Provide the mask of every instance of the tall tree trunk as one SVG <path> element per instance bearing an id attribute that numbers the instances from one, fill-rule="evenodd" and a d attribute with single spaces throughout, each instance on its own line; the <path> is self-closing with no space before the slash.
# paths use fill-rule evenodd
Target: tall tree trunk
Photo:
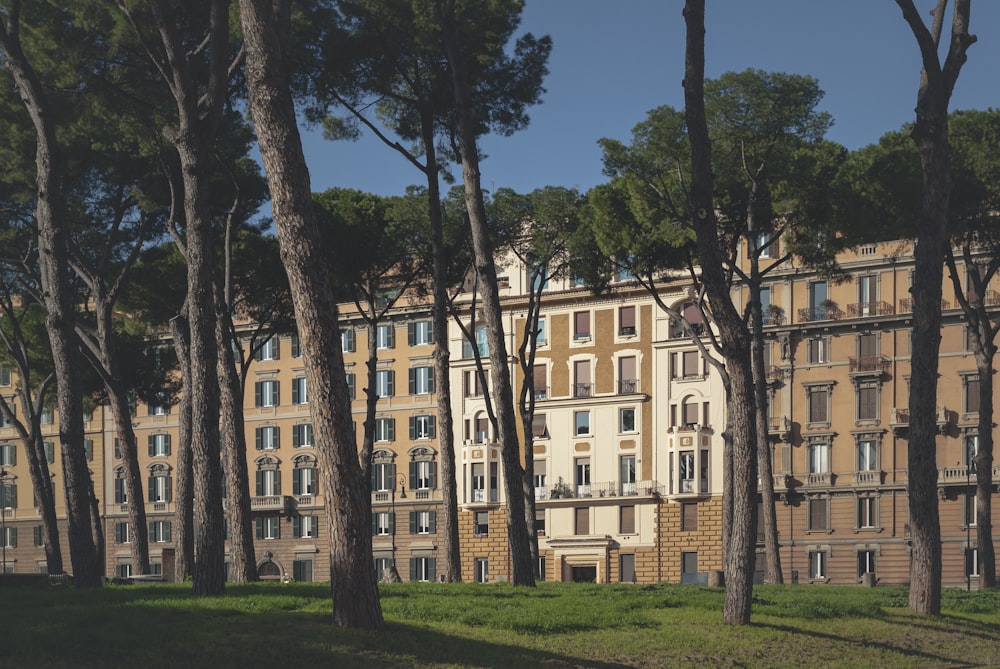
<path id="1" fill-rule="evenodd" d="M 977 367 L 979 375 L 979 393 L 978 448 L 975 459 L 976 471 L 976 524 L 978 569 L 980 589 L 996 588 L 996 569 L 992 525 L 992 510 L 994 446 L 993 437 L 994 400 L 993 383 L 994 374 L 993 355 L 985 352 L 981 346 L 977 356 Z"/>
<path id="2" fill-rule="evenodd" d="M 941 538 L 937 491 L 936 407 L 943 268 L 948 237 L 947 230 L 950 189 L 948 124 L 947 113 L 951 93 L 965 59 L 966 50 L 975 40 L 968 32 L 969 0 L 956 0 L 950 45 L 944 66 L 939 63 L 938 47 L 947 1 L 938 0 L 932 28 L 929 32 L 911 0 L 896 0 L 921 50 L 922 66 L 915 121 L 911 134 L 920 155 L 923 174 L 923 193 L 921 214 L 915 225 L 917 241 L 914 253 L 912 343 L 909 407 L 910 415 L 908 446 L 908 502 L 912 536 L 909 603 L 910 611 L 939 616 L 941 593 Z"/>
<path id="3" fill-rule="evenodd" d="M 480 180 L 479 158 L 467 75 L 462 46 L 457 41 L 456 18 L 453 0 L 445 0 L 441 9 L 440 24 L 445 50 L 452 72 L 459 148 L 461 157 L 466 206 L 469 216 L 479 291 L 482 297 L 482 312 L 490 350 L 491 376 L 507 504 L 508 538 L 513 585 L 535 586 L 535 582 L 527 528 L 524 515 L 523 470 L 521 466 L 509 360 L 504 333 L 493 247 L 489 232 Z"/>
<path id="4" fill-rule="evenodd" d="M 245 42 L 250 111 L 253 117 L 272 198 L 272 209 L 278 233 L 282 259 L 288 275 L 311 397 L 310 408 L 321 468 L 330 536 L 331 585 L 334 623 L 340 626 L 379 629 L 384 625 L 374 569 L 371 538 L 371 505 L 357 455 L 340 337 L 337 306 L 311 198 L 310 182 L 297 125 L 282 37 L 287 34 L 287 3 L 282 3 L 277 16 L 273 0 L 239 0 Z"/>
<path id="5" fill-rule="evenodd" d="M 62 574 L 64 570 L 52 482 L 47 462 L 43 454 L 42 436 L 37 429 L 33 429 L 22 439 L 28 460 L 29 473 L 42 522 L 42 538 L 46 558 L 47 572 L 52 575 Z M 38 424 L 31 418 L 32 425 Z M 27 410 L 25 416 L 32 416 Z"/>
<path id="6" fill-rule="evenodd" d="M 41 287 L 57 385 L 60 444 L 66 500 L 69 547 L 75 585 L 79 587 L 100 587 L 103 569 L 92 532 L 91 481 L 84 451 L 84 436 L 81 386 L 74 328 L 75 310 L 68 277 L 69 267 L 68 239 L 70 235 L 63 212 L 62 177 L 53 117 L 39 79 L 21 49 L 19 30 L 20 2 L 12 2 L 0 41 L 5 54 L 5 64 L 12 74 L 35 130 L 36 138 L 36 223 L 38 227 L 38 250 Z"/>
<path id="7" fill-rule="evenodd" d="M 176 583 L 184 582 L 191 572 L 194 562 L 193 491 L 193 482 L 191 440 L 191 388 L 189 330 L 185 305 L 180 313 L 170 320 L 171 337 L 181 374 L 181 397 L 177 409 L 178 420 L 177 469 L 175 496 L 176 502 L 174 539 L 176 548 L 174 567 Z"/>
<path id="8" fill-rule="evenodd" d="M 248 472 L 246 435 L 243 408 L 244 387 L 241 381 L 232 347 L 233 343 L 229 333 L 233 331 L 230 312 L 224 299 L 217 303 L 218 315 L 216 330 L 220 355 L 218 363 L 218 375 L 220 382 L 220 435 L 222 439 L 222 454 L 225 465 L 224 476 L 228 502 L 228 520 L 230 533 L 230 550 L 232 565 L 228 579 L 233 582 L 252 582 L 258 580 L 257 574 Z"/>
<path id="9" fill-rule="evenodd" d="M 133 573 L 142 575 L 150 573 L 148 532 L 146 518 L 143 490 L 137 454 L 136 436 L 132 427 L 132 420 L 126 388 L 119 382 L 106 386 L 109 402 L 118 437 L 124 475 L 129 522 L 131 527 L 130 540 Z M 116 374 L 110 378 L 119 379 L 122 377 Z"/>
<path id="10" fill-rule="evenodd" d="M 684 11 L 687 27 L 684 91 L 687 124 L 692 153 L 692 170 L 690 194 L 703 281 L 719 334 L 720 350 L 726 362 L 730 378 L 729 413 L 733 418 L 728 425 L 731 431 L 733 520 L 725 564 L 726 594 L 722 619 L 728 624 L 748 624 L 750 620 L 756 534 L 757 438 L 756 407 L 750 358 L 750 335 L 733 302 L 723 270 L 714 205 L 711 148 L 706 121 L 704 98 L 704 0 L 687 0 Z"/>

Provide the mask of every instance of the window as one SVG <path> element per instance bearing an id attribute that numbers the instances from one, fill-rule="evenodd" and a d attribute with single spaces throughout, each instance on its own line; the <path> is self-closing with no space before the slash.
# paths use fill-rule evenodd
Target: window
<path id="1" fill-rule="evenodd" d="M 971 466 L 977 456 L 978 450 L 978 435 L 971 434 L 965 436 L 965 462 L 966 466 Z"/>
<path id="2" fill-rule="evenodd" d="M 879 383 L 860 383 L 857 388 L 857 421 L 871 421 L 878 419 L 879 389 Z"/>
<path id="3" fill-rule="evenodd" d="M 171 521 L 162 521 L 158 520 L 149 522 L 149 543 L 166 543 L 171 541 Z"/>
<path id="4" fill-rule="evenodd" d="M 381 324 L 377 326 L 376 335 L 376 345 L 377 349 L 390 349 L 394 347 L 394 327 L 390 324 Z"/>
<path id="5" fill-rule="evenodd" d="M 300 358 L 302 354 L 301 353 L 301 345 L 299 337 L 297 333 L 291 335 L 290 340 L 291 357 L 296 358 Z"/>
<path id="6" fill-rule="evenodd" d="M 348 396 L 350 400 L 356 399 L 356 374 L 349 372 L 345 374 L 346 381 L 348 388 Z"/>
<path id="7" fill-rule="evenodd" d="M 86 459 L 88 462 L 93 461 L 94 451 L 94 447 L 93 440 L 85 437 L 84 442 L 84 450 Z"/>
<path id="8" fill-rule="evenodd" d="M 395 533 L 394 512 L 375 512 L 373 515 L 373 536 L 390 536 Z"/>
<path id="9" fill-rule="evenodd" d="M 575 458 L 575 480 L 577 488 L 577 497 L 587 497 L 591 496 L 591 461 L 589 457 Z"/>
<path id="10" fill-rule="evenodd" d="M 590 415 L 590 411 L 574 411 L 574 418 L 575 430 L 574 434 L 579 436 L 591 434 Z"/>
<path id="11" fill-rule="evenodd" d="M 819 439 L 810 442 L 808 445 L 808 472 L 813 474 L 830 472 L 830 443 L 825 439 Z"/>
<path id="12" fill-rule="evenodd" d="M 280 434 L 278 426 L 263 426 L 255 428 L 255 446 L 256 450 L 277 450 L 280 446 Z"/>
<path id="13" fill-rule="evenodd" d="M 545 517 L 545 510 L 536 507 L 534 528 L 535 528 L 536 535 L 544 535 L 546 526 Z"/>
<path id="14" fill-rule="evenodd" d="M 313 427 L 311 423 L 303 423 L 293 426 L 293 442 L 292 444 L 294 448 L 308 447 L 312 447 L 314 444 Z"/>
<path id="15" fill-rule="evenodd" d="M 0 466 L 16 466 L 16 444 L 0 444 Z"/>
<path id="16" fill-rule="evenodd" d="M 489 440 L 489 418 L 482 416 L 475 418 L 475 443 L 487 443 Z"/>
<path id="17" fill-rule="evenodd" d="M 964 399 L 965 413 L 978 413 L 980 405 L 979 388 L 979 376 L 975 374 L 964 376 Z"/>
<path id="18" fill-rule="evenodd" d="M 635 408 L 623 408 L 619 409 L 619 432 L 626 433 L 636 432 Z"/>
<path id="19" fill-rule="evenodd" d="M 533 415 L 532 422 L 532 435 L 534 439 L 546 439 L 550 437 L 547 429 L 547 419 L 546 414 L 539 414 L 537 413 Z"/>
<path id="20" fill-rule="evenodd" d="M 411 440 L 432 439 L 436 436 L 436 417 L 432 415 L 417 415 L 409 417 L 409 437 Z"/>
<path id="21" fill-rule="evenodd" d="M 265 467 L 271 467 L 266 469 L 258 469 L 255 474 L 256 480 L 256 496 L 261 497 L 273 497 L 280 496 L 281 492 L 280 479 L 280 473 L 277 469 L 277 464 L 266 461 L 258 466 Z"/>
<path id="22" fill-rule="evenodd" d="M 545 499 L 547 495 L 547 460 L 533 460 L 533 483 L 535 491 L 535 500 Z"/>
<path id="23" fill-rule="evenodd" d="M 421 395 L 432 394 L 434 391 L 434 383 L 433 368 L 429 366 L 421 366 L 408 369 L 409 395 Z"/>
<path id="24" fill-rule="evenodd" d="M 475 327 L 475 350 L 473 347 L 473 343 L 467 340 L 463 341 L 463 357 L 467 359 L 475 358 L 477 349 L 480 357 L 485 357 L 489 356 L 489 349 L 487 329 L 485 325 L 480 324 Z"/>
<path id="25" fill-rule="evenodd" d="M 293 520 L 293 534 L 294 538 L 318 538 L 319 518 L 315 515 L 296 515 Z"/>
<path id="26" fill-rule="evenodd" d="M 272 379 L 256 382 L 254 386 L 255 390 L 255 407 L 261 408 L 266 407 L 274 407 L 278 406 L 279 400 L 279 381 Z"/>
<path id="27" fill-rule="evenodd" d="M 408 323 L 408 342 L 409 346 L 429 345 L 434 343 L 433 328 L 433 322 L 430 320 L 419 321 Z"/>
<path id="28" fill-rule="evenodd" d="M 581 311 L 573 313 L 573 322 L 574 326 L 573 335 L 574 340 L 579 341 L 585 341 L 591 338 L 590 311 Z"/>
<path id="29" fill-rule="evenodd" d="M 485 463 L 473 463 L 471 470 L 471 480 L 472 502 L 481 502 L 486 501 L 485 492 Z"/>
<path id="30" fill-rule="evenodd" d="M 976 502 L 977 496 L 974 488 L 970 488 L 965 494 L 964 507 L 964 524 L 969 527 L 976 527 L 977 523 Z M 974 478 L 971 483 L 975 483 Z"/>
<path id="31" fill-rule="evenodd" d="M 488 536 L 489 532 L 489 515 L 488 511 L 476 511 L 474 519 L 474 532 L 476 536 Z"/>
<path id="32" fill-rule="evenodd" d="M 636 356 L 624 356 L 618 359 L 618 390 L 619 394 L 633 394 L 639 391 L 638 385 Z"/>
<path id="33" fill-rule="evenodd" d="M 829 530 L 829 498 L 811 498 L 808 502 L 809 522 L 807 528 L 810 531 L 825 531 Z"/>
<path id="34" fill-rule="evenodd" d="M 411 490 L 430 490 L 435 488 L 435 462 L 432 460 L 418 460 L 410 462 L 410 486 Z"/>
<path id="35" fill-rule="evenodd" d="M 313 582 L 313 560 L 293 560 L 293 579 L 298 582 Z"/>
<path id="36" fill-rule="evenodd" d="M 54 411 L 52 407 L 43 407 L 40 414 L 40 423 L 43 425 L 49 425 L 53 424 L 54 420 Z M 151 411 L 150 415 L 154 415 L 151 407 L 150 411 Z"/>
<path id="37" fill-rule="evenodd" d="M 127 504 L 127 494 L 126 481 L 124 477 L 124 469 L 120 467 L 115 470 L 115 477 L 113 482 L 114 492 L 114 504 Z"/>
<path id="38" fill-rule="evenodd" d="M 390 417 L 375 418 L 375 441 L 394 441 L 395 437 L 395 419 Z"/>
<path id="39" fill-rule="evenodd" d="M 395 466 L 390 462 L 376 462 L 372 463 L 372 491 L 389 491 L 394 489 L 395 483 Z"/>
<path id="40" fill-rule="evenodd" d="M 308 398 L 307 381 L 305 377 L 297 377 L 292 379 L 292 404 L 299 405 L 307 404 L 309 400 Z"/>
<path id="41" fill-rule="evenodd" d="M 809 551 L 809 576 L 810 580 L 825 580 L 827 577 L 827 553 L 823 551 Z"/>
<path id="42" fill-rule="evenodd" d="M 636 583 L 635 564 L 635 554 L 621 554 L 619 558 L 620 564 L 620 582 L 625 583 Z"/>
<path id="43" fill-rule="evenodd" d="M 621 494 L 626 495 L 632 495 L 636 494 L 636 459 L 634 455 L 625 455 L 620 457 L 620 476 L 622 488 Z"/>
<path id="44" fill-rule="evenodd" d="M 829 410 L 830 386 L 812 386 L 807 388 L 807 392 L 809 397 L 809 423 L 829 423 Z"/>
<path id="45" fill-rule="evenodd" d="M 810 308 L 814 310 L 814 313 L 822 309 L 825 311 L 822 304 L 827 301 L 828 295 L 828 288 L 826 280 L 817 282 L 811 282 L 808 289 L 809 303 Z"/>
<path id="46" fill-rule="evenodd" d="M 260 540 L 273 540 L 280 539 L 281 518 L 277 515 L 270 515 L 268 516 L 261 516 L 256 518 L 256 538 Z"/>
<path id="47" fill-rule="evenodd" d="M 376 370 L 376 393 L 378 397 L 392 397 L 394 394 L 394 370 Z"/>
<path id="48" fill-rule="evenodd" d="M 279 337 L 271 337 L 258 348 L 254 358 L 258 361 L 264 361 L 279 360 Z"/>
<path id="49" fill-rule="evenodd" d="M 590 511 L 589 507 L 581 507 L 575 509 L 575 518 L 574 533 L 577 535 L 590 535 Z"/>
<path id="50" fill-rule="evenodd" d="M 114 528 L 115 538 L 114 540 L 116 544 L 127 544 L 131 543 L 130 526 L 128 522 L 116 522 Z"/>
<path id="51" fill-rule="evenodd" d="M 116 564 L 116 576 L 119 578 L 131 578 L 131 563 L 123 562 Z"/>
<path id="52" fill-rule="evenodd" d="M 55 459 L 54 457 L 55 451 L 54 446 L 54 442 L 50 441 L 43 441 L 43 448 L 45 455 L 46 460 L 48 464 L 53 464 Z"/>
<path id="53" fill-rule="evenodd" d="M 475 558 L 475 573 L 474 578 L 476 583 L 488 583 L 488 558 Z"/>
<path id="54" fill-rule="evenodd" d="M 809 363 L 816 364 L 826 363 L 830 362 L 829 345 L 829 341 L 824 337 L 815 337 L 808 340 L 808 357 Z"/>
<path id="55" fill-rule="evenodd" d="M 618 331 L 620 336 L 632 336 L 636 335 L 636 307 L 632 305 L 620 307 L 618 312 L 619 320 L 619 329 Z"/>
<path id="56" fill-rule="evenodd" d="M 168 457 L 171 453 L 171 434 L 152 434 L 148 436 L 148 453 L 149 457 Z"/>
<path id="57" fill-rule="evenodd" d="M 876 498 L 872 497 L 860 497 L 857 501 L 857 527 L 861 529 L 872 529 L 878 527 L 877 516 L 877 507 Z"/>
<path id="58" fill-rule="evenodd" d="M 163 503 L 172 501 L 172 481 L 167 467 L 163 465 L 155 465 L 150 470 L 150 475 L 148 481 L 148 501 L 154 503 Z"/>
<path id="59" fill-rule="evenodd" d="M 342 352 L 348 353 L 356 351 L 356 339 L 355 330 L 349 326 L 348 328 L 341 329 Z"/>
<path id="60" fill-rule="evenodd" d="M 681 531 L 694 531 L 698 529 L 698 503 L 683 503 L 681 506 Z"/>
<path id="61" fill-rule="evenodd" d="M 547 322 L 545 316 L 538 316 L 537 327 L 535 335 L 535 342 L 537 347 L 542 347 L 547 345 Z"/>
<path id="62" fill-rule="evenodd" d="M 866 574 L 873 574 L 876 572 L 875 565 L 876 551 L 872 550 L 859 550 L 857 555 L 858 559 L 858 579 L 862 578 Z"/>
<path id="63" fill-rule="evenodd" d="M 463 375 L 464 397 L 478 397 L 483 395 L 484 381 L 482 377 L 477 370 L 466 370 Z"/>
<path id="64" fill-rule="evenodd" d="M 436 578 L 435 558 L 431 557 L 414 557 L 410 559 L 410 582 L 418 581 L 433 582 Z"/>
<path id="65" fill-rule="evenodd" d="M 591 361 L 589 360 L 580 360 L 574 361 L 574 385 L 573 396 L 578 398 L 583 397 L 592 397 L 591 368 Z"/>
<path id="66" fill-rule="evenodd" d="M 857 281 L 859 310 L 861 315 L 865 316 L 877 314 L 877 275 L 864 275 L 859 277 Z"/>
<path id="67" fill-rule="evenodd" d="M 635 534 L 635 506 L 630 505 L 628 506 L 621 506 L 619 509 L 619 533 L 624 534 Z"/>
<path id="68" fill-rule="evenodd" d="M 877 459 L 877 446 L 875 441 L 871 439 L 863 439 L 858 441 L 858 471 L 874 471 L 878 468 Z"/>
<path id="69" fill-rule="evenodd" d="M 680 474 L 681 492 L 686 493 L 695 492 L 695 488 L 694 484 L 696 473 L 694 451 L 682 451 L 679 455 L 679 468 Z"/>
<path id="70" fill-rule="evenodd" d="M 543 263 L 534 265 L 528 269 L 528 281 L 532 287 L 532 292 L 538 292 L 549 288 L 549 275 L 547 265 Z"/>
<path id="71" fill-rule="evenodd" d="M 636 278 L 634 273 L 630 267 L 623 265 L 619 265 L 616 272 L 616 280 L 620 282 L 629 281 Z M 635 261 L 634 256 L 631 256 L 625 260 L 619 262 L 631 263 Z"/>
<path id="72" fill-rule="evenodd" d="M 4 365 L 0 365 L 0 386 L 7 386 L 11 385 L 11 371 L 8 367 Z"/>
<path id="73" fill-rule="evenodd" d="M 691 379 L 701 377 L 700 353 L 696 350 L 691 351 L 675 352 L 671 354 L 671 359 L 672 377 L 682 379 Z"/>
<path id="74" fill-rule="evenodd" d="M 409 514 L 410 534 L 432 534 L 436 532 L 436 511 L 411 511 Z"/>
<path id="75" fill-rule="evenodd" d="M 532 384 L 535 400 L 543 400 L 547 398 L 547 366 L 544 362 L 540 364 L 535 364 L 532 369 Z"/>
<path id="76" fill-rule="evenodd" d="M 293 495 L 302 496 L 307 496 L 316 495 L 318 491 L 318 472 L 315 461 L 309 455 L 301 455 L 295 463 L 295 467 L 293 470 Z"/>

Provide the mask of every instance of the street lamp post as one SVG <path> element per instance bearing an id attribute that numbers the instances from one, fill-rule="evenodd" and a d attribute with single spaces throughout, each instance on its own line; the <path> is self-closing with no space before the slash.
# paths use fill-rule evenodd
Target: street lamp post
<path id="1" fill-rule="evenodd" d="M 394 479 L 391 491 L 391 509 L 393 522 L 390 540 L 391 540 L 392 572 L 398 575 L 398 569 L 395 562 L 395 552 L 396 548 L 395 539 L 395 507 L 396 493 L 397 485 L 400 489 L 400 499 L 406 499 L 406 494 L 405 490 L 406 476 L 401 473 Z"/>

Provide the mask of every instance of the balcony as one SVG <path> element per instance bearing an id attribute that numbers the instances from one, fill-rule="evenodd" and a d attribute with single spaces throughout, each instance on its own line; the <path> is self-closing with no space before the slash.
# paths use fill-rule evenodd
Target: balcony
<path id="1" fill-rule="evenodd" d="M 845 313 L 835 306 L 820 306 L 801 308 L 798 311 L 798 322 L 812 322 L 832 320 L 841 320 Z"/>
<path id="2" fill-rule="evenodd" d="M 829 487 L 833 485 L 835 477 L 831 472 L 818 472 L 816 473 L 810 473 L 805 475 L 804 485 L 808 487 Z"/>
<path id="3" fill-rule="evenodd" d="M 578 398 L 588 398 L 592 396 L 592 390 L 593 384 L 589 383 L 575 383 L 573 386 L 573 397 Z"/>
<path id="4" fill-rule="evenodd" d="M 853 375 L 872 375 L 879 376 L 888 374 L 891 364 L 888 358 L 878 355 L 866 355 L 868 356 L 849 357 L 849 372 Z"/>
<path id="5" fill-rule="evenodd" d="M 900 436 L 908 427 L 909 423 L 909 408 L 893 408 L 891 411 L 890 422 L 890 426 L 896 436 Z"/>
<path id="6" fill-rule="evenodd" d="M 663 487 L 654 480 L 621 483 L 614 481 L 572 485 L 563 482 L 554 486 L 548 491 L 547 498 L 552 500 L 565 499 L 580 499 L 607 498 L 663 495 Z M 546 491 L 536 487 L 536 499 L 545 499 Z M 544 497 L 539 497 L 540 492 Z"/>
<path id="7" fill-rule="evenodd" d="M 943 467 L 938 469 L 938 484 L 959 484 L 964 485 L 968 484 L 975 485 L 977 473 L 973 471 L 966 465 L 956 465 L 949 467 Z M 1000 482 L 1000 463 L 994 463 L 992 470 L 992 481 L 995 483 Z"/>
<path id="8" fill-rule="evenodd" d="M 787 417 L 781 416 L 779 417 L 772 417 L 768 418 L 768 435 L 772 437 L 776 437 L 781 441 L 788 441 L 792 430 L 792 423 Z"/>
<path id="9" fill-rule="evenodd" d="M 853 303 L 847 305 L 849 317 L 854 318 L 876 316 L 890 316 L 896 314 L 893 305 L 884 301 L 871 301 L 867 302 Z"/>
<path id="10" fill-rule="evenodd" d="M 768 383 L 778 383 L 782 381 L 784 377 L 784 371 L 779 365 L 770 365 L 766 367 L 765 372 L 766 379 Z"/>
<path id="11" fill-rule="evenodd" d="M 251 511 L 284 511 L 286 507 L 285 497 L 281 495 L 271 495 L 267 496 L 251 496 Z"/>
<path id="12" fill-rule="evenodd" d="M 762 313 L 762 325 L 767 326 L 780 326 L 785 324 L 785 313 L 776 309 L 766 310 Z"/>
<path id="13" fill-rule="evenodd" d="M 899 303 L 899 313 L 912 313 L 913 309 L 913 298 L 900 298 Z M 950 308 L 950 303 L 946 300 L 941 300 L 941 309 L 946 310 Z"/>
<path id="14" fill-rule="evenodd" d="M 635 394 L 639 392 L 639 383 L 638 379 L 622 379 L 618 381 L 618 394 L 624 395 L 631 394 Z"/>
<path id="15" fill-rule="evenodd" d="M 855 485 L 864 487 L 873 486 L 878 486 L 883 484 L 885 476 L 884 472 L 877 470 L 865 470 L 855 472 Z"/>
<path id="16" fill-rule="evenodd" d="M 542 387 L 535 387 L 533 390 L 535 400 L 539 401 L 548 399 L 549 394 L 547 385 Z"/>

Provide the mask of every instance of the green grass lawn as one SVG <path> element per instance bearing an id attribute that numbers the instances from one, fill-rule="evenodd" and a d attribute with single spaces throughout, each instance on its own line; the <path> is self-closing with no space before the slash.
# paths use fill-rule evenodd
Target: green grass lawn
<path id="1" fill-rule="evenodd" d="M 757 586 L 752 625 L 734 628 L 721 624 L 722 591 L 698 586 L 629 586 L 544 583 L 532 590 L 502 585 L 393 584 L 381 587 L 382 603 L 387 623 L 384 632 L 341 630 L 331 625 L 329 588 L 321 584 L 255 584 L 229 587 L 227 597 L 212 599 L 193 597 L 188 586 L 111 586 L 93 593 L 66 588 L 0 588 L 0 667 L 212 667 L 519 667 L 879 667 L 951 667 L 1000 666 L 1000 592 L 946 591 L 941 618 L 917 617 L 906 612 L 906 590 L 792 586 Z"/>

